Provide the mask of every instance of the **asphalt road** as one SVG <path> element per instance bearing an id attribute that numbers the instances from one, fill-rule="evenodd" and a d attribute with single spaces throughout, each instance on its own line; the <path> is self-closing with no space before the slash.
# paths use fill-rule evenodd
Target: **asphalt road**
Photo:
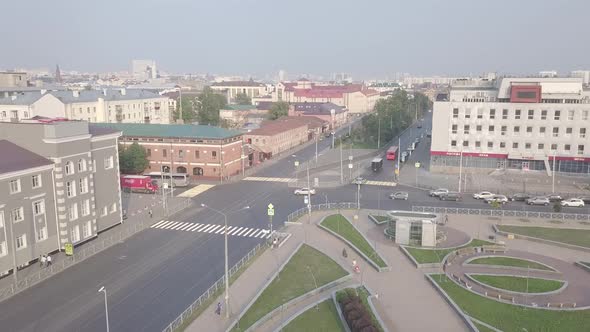
<path id="1" fill-rule="evenodd" d="M 103 294 L 96 291 L 104 285 L 108 293 L 109 315 L 111 331 L 161 331 L 189 305 L 223 275 L 224 267 L 223 235 L 158 229 L 148 229 L 32 288 L 22 292 L 0 304 L 0 326 L 2 331 L 105 331 L 104 301 Z M 229 214 L 229 225 L 262 228 L 267 228 L 266 205 L 272 202 L 275 206 L 274 228 L 280 228 L 289 213 L 304 206 L 303 198 L 292 195 L 294 190 L 283 183 L 243 181 L 236 183 L 217 186 L 194 198 L 194 206 L 170 218 L 176 221 L 222 224 L 224 219 L 214 212 L 200 207 L 200 202 L 227 212 L 235 211 L 247 205 L 252 208 L 233 214 Z M 394 188 L 371 186 L 362 186 L 360 199 L 362 208 L 409 209 L 413 205 L 448 206 L 487 208 L 486 204 L 469 198 L 462 202 L 444 202 L 428 197 L 427 193 L 419 189 L 398 187 Z M 259 172 L 256 176 L 290 177 L 294 171 L 293 160 L 304 161 L 315 157 L 315 144 L 297 152 L 296 158 L 288 157 Z M 356 185 L 346 185 L 338 188 L 320 189 L 312 199 L 313 204 L 328 202 L 356 202 Z M 229 260 L 231 266 L 262 240 L 235 236 L 229 236 Z M 410 194 L 409 201 L 391 201 L 386 196 L 394 190 L 407 190 Z M 391 179 L 393 165 L 388 165 L 380 174 L 367 174 L 376 179 Z M 416 129 L 404 132 L 402 147 L 416 134 Z M 317 144 L 320 151 L 329 148 L 331 141 L 326 138 Z M 528 209 L 549 211 L 551 207 L 534 207 Z M 507 209 L 512 205 L 526 207 L 521 203 L 510 203 Z M 428 129 L 425 125 L 422 132 Z"/>

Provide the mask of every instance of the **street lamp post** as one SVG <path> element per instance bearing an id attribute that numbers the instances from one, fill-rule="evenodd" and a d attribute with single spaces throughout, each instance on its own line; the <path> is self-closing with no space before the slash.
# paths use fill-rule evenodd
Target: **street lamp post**
<path id="1" fill-rule="evenodd" d="M 225 298 L 226 318 L 229 318 L 230 309 L 229 308 L 229 277 L 228 254 L 228 231 L 227 214 L 221 211 L 208 206 L 202 203 L 201 206 L 221 215 L 224 217 L 224 241 L 225 255 L 224 253 L 225 259 Z M 251 208 L 248 206 L 246 206 L 241 209 L 231 212 L 234 213 Z"/>
<path id="2" fill-rule="evenodd" d="M 106 331 L 109 332 L 110 328 L 109 323 L 108 311 L 107 292 L 105 287 L 103 285 L 98 291 L 99 293 L 102 292 L 104 293 L 105 312 L 106 322 Z"/>

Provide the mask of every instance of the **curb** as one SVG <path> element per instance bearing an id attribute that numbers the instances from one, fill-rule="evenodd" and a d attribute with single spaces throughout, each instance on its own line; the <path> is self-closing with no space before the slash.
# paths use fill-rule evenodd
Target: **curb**
<path id="1" fill-rule="evenodd" d="M 342 236 L 329 229 L 321 224 L 328 216 L 324 216 L 321 220 L 317 225 L 320 228 L 330 233 L 338 238 L 347 244 L 355 251 L 360 255 L 371 265 L 379 272 L 391 271 L 391 267 L 385 259 L 379 255 L 381 259 L 386 265 L 386 267 L 380 267 L 372 260 L 363 253 L 363 252 Z M 372 247 L 370 241 L 357 229 L 355 225 L 350 222 L 345 216 L 343 216 L 355 229 L 365 240 L 377 254 L 379 254 L 376 249 Z"/>
<path id="2" fill-rule="evenodd" d="M 425 274 L 425 277 L 438 292 L 442 295 L 445 300 L 456 312 L 464 321 L 469 329 L 474 332 L 479 332 L 479 329 L 475 326 L 471 320 L 460 308 L 447 294 L 434 280 L 431 274 Z M 447 278 L 446 274 L 444 278 Z"/>
<path id="3" fill-rule="evenodd" d="M 336 298 L 336 294 L 338 291 L 342 291 L 350 288 L 355 290 L 360 287 L 363 287 L 369 292 L 368 301 L 370 309 L 374 315 L 384 332 L 389 332 L 388 328 L 384 323 L 372 302 L 372 295 L 376 294 L 367 286 L 359 284 L 355 284 L 350 286 L 332 293 L 332 298 L 337 308 L 337 311 L 346 331 L 350 332 L 350 327 L 349 329 L 348 324 L 344 318 L 342 311 L 338 302 Z"/>
<path id="4" fill-rule="evenodd" d="M 501 231 L 494 223 L 492 226 L 495 232 L 496 233 L 508 237 L 509 234 L 513 235 L 515 239 L 516 238 L 521 239 L 528 240 L 541 243 L 549 244 L 565 248 L 590 252 L 590 248 L 580 246 L 556 241 L 550 240 L 529 236 L 503 231 Z M 532 226 L 510 225 L 501 225 L 504 226 L 509 226 L 532 227 L 542 227 L 540 226 Z M 550 229 L 552 228 L 546 227 Z"/>
<path id="5" fill-rule="evenodd" d="M 273 332 L 279 332 L 292 321 L 304 313 L 308 310 L 317 305 L 330 299 L 330 294 L 328 294 L 323 296 L 318 300 L 306 306 L 291 316 L 286 320 L 281 323 L 279 327 L 274 330 Z"/>
<path id="6" fill-rule="evenodd" d="M 584 269 L 589 272 L 590 272 L 590 266 L 588 266 L 584 264 L 580 261 L 576 261 L 578 262 L 575 262 L 575 266 L 576 265 Z"/>
<path id="7" fill-rule="evenodd" d="M 470 262 L 477 259 L 482 258 L 513 258 L 525 260 L 539 264 L 547 267 L 553 270 L 545 270 L 533 268 L 528 268 L 530 271 L 546 273 L 558 274 L 562 274 L 561 272 L 549 265 L 537 261 L 532 259 L 528 259 L 517 257 L 501 255 L 496 256 L 492 255 L 483 255 L 481 256 L 477 256 L 471 257 L 464 261 L 461 265 L 464 266 L 478 267 L 483 268 L 502 269 L 518 271 L 525 271 L 528 270 L 524 267 L 508 266 L 500 265 L 478 264 L 471 264 Z"/>
<path id="8" fill-rule="evenodd" d="M 389 220 L 380 222 L 371 214 L 368 214 L 369 219 L 373 221 L 375 224 L 379 226 L 385 224 L 389 222 Z"/>
<path id="9" fill-rule="evenodd" d="M 558 289 L 553 291 L 538 293 L 527 293 L 508 290 L 495 287 L 492 286 L 479 281 L 472 277 L 472 275 L 500 276 L 515 277 L 522 278 L 526 278 L 526 276 L 519 275 L 503 274 L 477 273 L 464 273 L 465 276 L 473 282 L 484 288 L 489 288 L 498 292 L 511 294 L 514 295 L 528 296 L 547 295 L 552 295 L 561 293 L 568 285 L 568 281 L 564 280 L 551 279 L 534 277 L 530 277 L 530 278 L 546 280 L 553 281 L 560 281 L 564 284 Z"/>

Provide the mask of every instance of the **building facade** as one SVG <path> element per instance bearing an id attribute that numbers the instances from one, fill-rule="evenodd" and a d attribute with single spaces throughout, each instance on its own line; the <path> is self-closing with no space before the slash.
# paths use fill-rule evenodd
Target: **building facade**
<path id="1" fill-rule="evenodd" d="M 590 127 L 590 92 L 583 84 L 582 78 L 505 78 L 496 80 L 459 80 L 452 86 L 448 100 L 434 102 L 431 154 L 431 167 L 432 171 L 457 172 L 460 165 L 476 170 L 487 171 L 491 169 L 514 169 L 543 171 L 550 175 L 552 170 L 565 173 L 590 174 L 590 138 L 588 134 Z"/>
<path id="2" fill-rule="evenodd" d="M 89 128 L 88 123 L 79 121 L 51 120 L 30 121 L 16 123 L 0 123 L 0 137 L 41 156 L 53 162 L 53 180 L 46 183 L 54 183 L 55 189 L 55 208 L 57 212 L 57 229 L 59 233 L 59 248 L 63 249 L 66 243 L 77 244 L 94 238 L 100 232 L 122 223 L 121 197 L 119 181 L 118 150 L 117 142 L 120 132 L 109 130 Z"/>
<path id="3" fill-rule="evenodd" d="M 340 127 L 346 123 L 348 119 L 348 110 L 345 108 L 332 103 L 324 103 L 304 102 L 302 103 L 292 103 L 289 108 L 288 115 L 290 116 L 294 116 L 315 117 L 329 123 L 329 128 L 334 129 Z"/>
<path id="4" fill-rule="evenodd" d="M 225 94 L 229 103 L 234 103 L 235 99 L 238 94 L 244 94 L 251 98 L 268 95 L 270 91 L 267 85 L 262 83 L 256 82 L 251 80 L 249 81 L 230 81 L 216 82 L 211 84 L 211 88 L 214 90 Z"/>
<path id="5" fill-rule="evenodd" d="M 53 162 L 43 157 L 6 140 L 0 140 L 0 154 L 11 158 L 0 158 L 0 275 L 6 274 L 13 268 L 26 265 L 31 261 L 37 259 L 40 255 L 52 252 L 59 248 L 59 239 L 53 175 L 54 168 Z"/>
<path id="6" fill-rule="evenodd" d="M 0 72 L 0 88 L 6 88 L 27 87 L 28 83 L 27 73 L 23 72 Z"/>
<path id="7" fill-rule="evenodd" d="M 272 156 L 277 155 L 306 142 L 313 136 L 309 131 L 308 124 L 297 119 L 288 120 L 287 118 L 279 121 L 268 121 L 262 124 L 260 128 L 252 130 L 244 135 L 244 141 L 254 149 L 258 154 L 254 159 L 256 163 L 272 158 Z"/>
<path id="8" fill-rule="evenodd" d="M 123 136 L 120 141 L 123 146 L 127 146 L 136 143 L 145 148 L 150 165 L 144 172 L 167 172 L 188 174 L 193 181 L 201 179 L 219 179 L 239 174 L 243 167 L 242 146 L 242 133 L 217 127 L 201 125 L 187 125 L 173 124 L 169 125 L 147 124 L 111 124 L 97 123 L 90 125 L 94 128 L 101 128 L 121 131 Z"/>

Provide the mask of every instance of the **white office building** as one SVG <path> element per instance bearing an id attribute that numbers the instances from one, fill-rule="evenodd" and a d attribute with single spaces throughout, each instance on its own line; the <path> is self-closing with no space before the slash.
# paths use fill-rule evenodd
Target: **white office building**
<path id="1" fill-rule="evenodd" d="M 554 166 L 556 172 L 590 174 L 590 138 L 588 134 L 590 127 L 590 90 L 583 85 L 583 78 L 500 78 L 496 80 L 459 80 L 454 83 L 446 100 L 434 102 L 431 154 L 431 170 L 435 172 L 458 172 L 461 163 L 462 167 L 485 172 L 495 169 L 513 169 L 545 171 L 549 176 Z"/>
<path id="2" fill-rule="evenodd" d="M 132 60 L 131 68 L 133 77 L 140 80 L 156 79 L 158 76 L 156 64 L 155 60 Z"/>

